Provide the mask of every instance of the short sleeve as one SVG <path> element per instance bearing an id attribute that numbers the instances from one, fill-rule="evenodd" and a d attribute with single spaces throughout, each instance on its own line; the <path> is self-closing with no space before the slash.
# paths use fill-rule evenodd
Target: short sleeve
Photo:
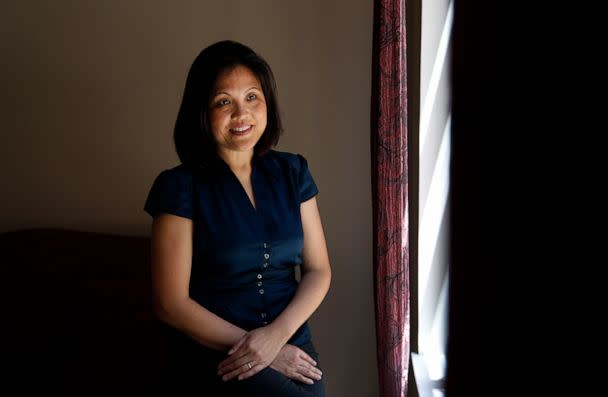
<path id="1" fill-rule="evenodd" d="M 318 193 L 318 189 L 308 167 L 307 160 L 303 156 L 298 154 L 299 164 L 300 162 L 299 173 L 299 191 L 300 203 L 304 202 L 317 195 Z"/>
<path id="2" fill-rule="evenodd" d="M 192 176 L 187 173 L 179 171 L 175 169 L 169 169 L 161 172 L 155 179 L 149 192 L 144 206 L 144 210 L 153 217 L 163 213 L 175 215 L 191 219 L 193 218 L 193 199 Z"/>

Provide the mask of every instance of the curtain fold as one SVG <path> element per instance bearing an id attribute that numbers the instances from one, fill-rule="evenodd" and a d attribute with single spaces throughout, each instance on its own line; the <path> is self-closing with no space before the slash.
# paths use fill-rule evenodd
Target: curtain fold
<path id="1" fill-rule="evenodd" d="M 400 397 L 406 395 L 410 348 L 409 263 L 408 171 L 408 156 L 406 54 L 405 0 L 374 0 L 371 120 L 371 141 L 374 254 L 374 283 L 377 347 L 377 361 L 380 393 L 380 397 Z"/>

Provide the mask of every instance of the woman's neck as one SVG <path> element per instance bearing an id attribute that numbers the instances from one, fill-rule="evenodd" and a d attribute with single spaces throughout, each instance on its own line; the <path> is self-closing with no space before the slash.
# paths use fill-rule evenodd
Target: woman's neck
<path id="1" fill-rule="evenodd" d="M 251 170 L 251 166 L 253 155 L 253 151 L 248 152 L 226 151 L 220 151 L 218 154 L 230 168 L 233 172 L 238 173 L 247 172 Z"/>

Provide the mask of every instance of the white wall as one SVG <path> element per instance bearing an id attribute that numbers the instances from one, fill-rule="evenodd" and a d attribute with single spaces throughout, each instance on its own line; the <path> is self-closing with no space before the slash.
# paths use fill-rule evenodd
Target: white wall
<path id="1" fill-rule="evenodd" d="M 172 144 L 172 129 L 189 65 L 201 49 L 214 41 L 228 38 L 242 41 L 260 52 L 271 63 L 277 78 L 286 131 L 279 149 L 305 154 L 320 190 L 319 201 L 327 235 L 334 275 L 332 288 L 324 303 L 311 320 L 326 379 L 328 396 L 377 396 L 377 387 L 372 285 L 371 206 L 369 144 L 369 111 L 371 62 L 372 2 L 363 0 L 287 2 L 278 0 L 207 2 L 203 1 L 83 0 L 79 1 L 11 0 L 0 4 L 0 82 L 0 120 L 3 138 L 0 147 L 0 231 L 31 227 L 65 227 L 83 230 L 140 235 L 148 234 L 150 218 L 141 210 L 150 185 L 159 171 L 178 163 Z"/>

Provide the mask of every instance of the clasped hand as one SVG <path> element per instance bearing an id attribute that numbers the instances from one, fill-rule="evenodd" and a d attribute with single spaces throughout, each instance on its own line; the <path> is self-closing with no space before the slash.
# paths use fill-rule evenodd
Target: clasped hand
<path id="1" fill-rule="evenodd" d="M 262 327 L 249 332 L 242 337 L 228 352 L 229 357 L 222 361 L 218 367 L 218 374 L 225 382 L 236 377 L 241 381 L 256 374 L 268 366 L 280 372 L 290 378 L 304 383 L 313 384 L 313 379 L 320 380 L 322 375 L 320 370 L 315 367 L 317 363 L 305 352 L 293 345 L 284 344 L 279 334 L 270 327 Z"/>

